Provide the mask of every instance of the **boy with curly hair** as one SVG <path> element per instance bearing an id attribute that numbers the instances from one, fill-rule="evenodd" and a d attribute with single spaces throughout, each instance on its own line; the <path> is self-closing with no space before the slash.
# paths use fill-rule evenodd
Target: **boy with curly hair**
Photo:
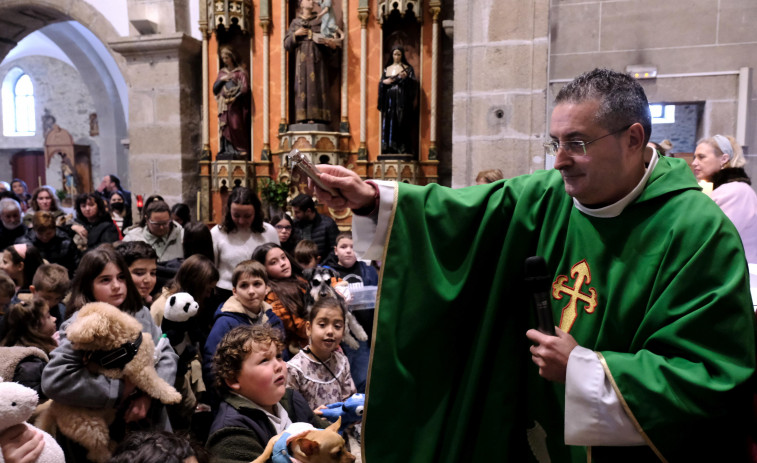
<path id="1" fill-rule="evenodd" d="M 281 356 L 283 345 L 280 332 L 268 325 L 241 325 L 234 328 L 223 337 L 213 358 L 213 369 L 215 376 L 215 386 L 222 400 L 212 425 L 206 447 L 217 462 L 242 462 L 247 463 L 261 455 L 269 440 L 286 429 L 292 422 L 308 422 L 319 428 L 324 428 L 329 424 L 315 416 L 307 402 L 299 392 L 286 388 L 287 376 L 287 367 Z"/>

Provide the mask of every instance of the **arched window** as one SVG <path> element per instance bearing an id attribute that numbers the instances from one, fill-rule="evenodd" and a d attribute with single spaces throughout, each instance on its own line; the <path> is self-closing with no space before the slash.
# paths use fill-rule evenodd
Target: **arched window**
<path id="1" fill-rule="evenodd" d="M 4 80 L 2 86 L 3 132 L 4 136 L 35 136 L 36 128 L 34 89 L 33 84 L 29 75 L 19 68 L 14 68 L 9 71 Z"/>

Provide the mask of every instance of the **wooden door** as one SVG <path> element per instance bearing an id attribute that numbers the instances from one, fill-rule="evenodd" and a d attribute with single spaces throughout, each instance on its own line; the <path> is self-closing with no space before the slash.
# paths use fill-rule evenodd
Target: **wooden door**
<path id="1" fill-rule="evenodd" d="M 42 150 L 23 150 L 14 154 L 11 159 L 12 171 L 12 178 L 20 178 L 26 182 L 29 192 L 33 191 L 40 186 L 46 184 L 46 175 L 44 153 Z"/>

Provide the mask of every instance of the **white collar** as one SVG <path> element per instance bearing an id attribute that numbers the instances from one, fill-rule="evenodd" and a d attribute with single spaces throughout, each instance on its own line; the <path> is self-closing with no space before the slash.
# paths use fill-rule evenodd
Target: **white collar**
<path id="1" fill-rule="evenodd" d="M 645 187 L 648 180 L 658 161 L 658 155 L 656 149 L 647 167 L 643 176 L 635 188 L 624 197 L 617 201 L 617 202 L 601 208 L 590 208 L 582 204 L 575 198 L 573 198 L 574 206 L 583 213 L 590 216 L 600 218 L 613 218 L 619 216 L 627 206 L 637 198 L 641 194 Z"/>

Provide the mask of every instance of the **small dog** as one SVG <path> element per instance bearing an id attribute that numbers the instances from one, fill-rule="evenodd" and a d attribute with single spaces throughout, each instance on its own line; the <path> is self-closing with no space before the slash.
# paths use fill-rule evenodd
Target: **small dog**
<path id="1" fill-rule="evenodd" d="M 304 269 L 303 274 L 309 285 L 309 289 L 306 296 L 306 301 L 304 318 L 309 319 L 311 310 L 314 304 L 323 297 L 332 297 L 338 300 L 344 309 L 345 315 L 345 326 L 343 339 L 344 343 L 354 350 L 359 348 L 358 340 L 365 341 L 369 338 L 362 327 L 349 309 L 343 296 L 331 284 L 333 278 L 337 278 L 336 274 L 333 270 L 323 267 L 317 267 L 309 269 Z"/>
<path id="2" fill-rule="evenodd" d="M 346 450 L 344 440 L 337 432 L 341 422 L 341 417 L 337 422 L 322 430 L 315 429 L 308 423 L 293 423 L 282 433 L 270 439 L 263 453 L 251 463 L 265 463 L 269 458 L 275 463 L 352 463 L 357 459 Z"/>
<path id="3" fill-rule="evenodd" d="M 165 404 L 178 403 L 183 396 L 156 374 L 154 355 L 155 346 L 150 333 L 142 333 L 142 325 L 137 319 L 109 304 L 97 302 L 87 304 L 78 311 L 77 319 L 67 327 L 66 334 L 74 349 L 85 351 L 90 360 L 86 365 L 89 370 L 115 379 L 128 378 L 139 390 Z M 54 401 L 40 418 L 40 427 L 46 430 L 53 428 L 53 422 L 62 433 L 88 450 L 87 459 L 97 463 L 104 463 L 109 459 L 116 444 L 110 440 L 109 427 L 115 418 L 116 411 L 112 409 L 98 409 L 69 406 Z"/>

